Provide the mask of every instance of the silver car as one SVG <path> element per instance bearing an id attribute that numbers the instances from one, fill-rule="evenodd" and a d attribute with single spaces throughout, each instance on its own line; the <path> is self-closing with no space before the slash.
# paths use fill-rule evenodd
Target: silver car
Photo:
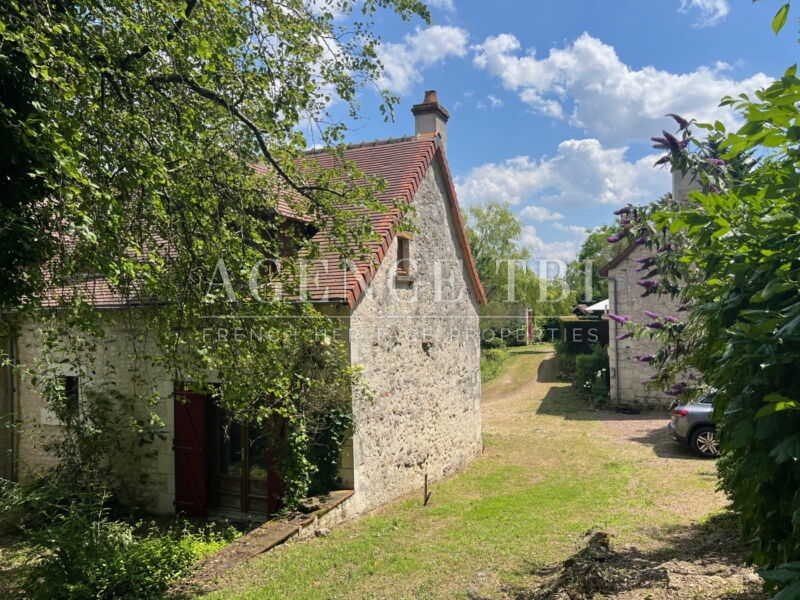
<path id="1" fill-rule="evenodd" d="M 702 457 L 712 458 L 719 455 L 719 447 L 716 435 L 716 427 L 712 421 L 713 405 L 713 396 L 704 396 L 698 402 L 677 406 L 671 410 L 671 420 L 668 426 L 668 432 L 677 441 L 688 444 L 692 451 Z"/>

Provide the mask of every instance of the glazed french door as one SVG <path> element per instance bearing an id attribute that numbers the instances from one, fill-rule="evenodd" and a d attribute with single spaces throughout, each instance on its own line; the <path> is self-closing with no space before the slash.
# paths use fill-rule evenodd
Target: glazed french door
<path id="1" fill-rule="evenodd" d="M 211 502 L 213 507 L 225 510 L 263 516 L 270 515 L 278 511 L 281 493 L 275 460 L 274 437 L 277 432 L 271 427 L 238 422 L 230 420 L 224 410 L 215 407 L 212 411 L 212 430 L 214 434 L 214 446 L 212 454 Z"/>

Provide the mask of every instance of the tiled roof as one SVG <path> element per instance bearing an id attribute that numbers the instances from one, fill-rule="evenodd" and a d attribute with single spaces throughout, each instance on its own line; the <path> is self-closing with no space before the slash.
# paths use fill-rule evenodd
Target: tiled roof
<path id="1" fill-rule="evenodd" d="M 446 185 L 445 195 L 456 224 L 456 236 L 462 252 L 472 288 L 479 303 L 486 303 L 486 297 L 475 267 L 446 159 L 441 149 L 438 136 L 433 134 L 392 139 L 349 146 L 344 152 L 344 159 L 353 162 L 365 175 L 382 177 L 386 183 L 386 189 L 377 195 L 377 199 L 390 210 L 386 212 L 371 212 L 369 218 L 379 239 L 370 244 L 371 259 L 356 261 L 354 269 L 345 271 L 339 265 L 339 253 L 323 230 L 313 239 L 320 243 L 321 256 L 328 270 L 313 273 L 315 279 L 313 288 L 307 289 L 310 299 L 318 301 L 326 300 L 345 303 L 352 308 L 371 282 L 395 237 L 394 227 L 399 217 L 397 210 L 391 210 L 395 199 L 411 204 L 426 173 L 434 160 L 438 160 L 444 173 Z M 307 155 L 317 160 L 324 167 L 331 167 L 335 159 L 329 153 L 315 152 Z"/>
<path id="2" fill-rule="evenodd" d="M 318 302 L 343 303 L 352 308 L 370 284 L 396 235 L 394 227 L 400 216 L 393 201 L 412 203 L 420 184 L 434 160 L 438 160 L 444 174 L 446 185 L 445 195 L 455 222 L 456 235 L 475 296 L 481 304 L 485 304 L 487 300 L 474 263 L 445 155 L 441 149 L 438 134 L 429 134 L 351 145 L 344 150 L 344 160 L 353 162 L 366 176 L 376 176 L 385 180 L 386 188 L 376 197 L 388 210 L 384 212 L 374 211 L 367 214 L 378 239 L 370 243 L 370 257 L 356 262 L 352 269 L 342 269 L 340 265 L 340 252 L 324 230 L 318 232 L 312 240 L 319 244 L 320 254 L 311 264 L 312 271 L 309 278 L 314 284 L 307 287 L 306 298 Z M 68 299 L 78 292 L 91 300 L 93 305 L 99 308 L 109 308 L 147 303 L 133 290 L 131 295 L 124 296 L 109 287 L 106 278 L 89 278 L 74 285 L 51 290 L 45 306 L 57 306 L 59 298 Z M 310 218 L 297 210 L 295 204 L 287 202 L 285 188 L 275 187 L 278 200 L 277 212 L 300 222 L 311 222 Z M 332 167 L 338 158 L 324 151 L 313 151 L 305 155 L 325 167 Z M 270 169 L 256 164 L 255 170 L 267 176 Z M 355 211 L 363 217 L 364 208 Z"/>

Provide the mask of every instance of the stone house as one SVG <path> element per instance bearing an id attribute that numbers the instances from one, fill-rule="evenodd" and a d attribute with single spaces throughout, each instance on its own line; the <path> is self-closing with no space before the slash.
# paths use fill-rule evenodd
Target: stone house
<path id="1" fill-rule="evenodd" d="M 469 248 L 446 158 L 446 125 L 449 115 L 439 104 L 435 92 L 427 92 L 424 102 L 413 107 L 416 135 L 350 146 L 343 155 L 368 175 L 383 177 L 388 185 L 378 198 L 389 207 L 397 198 L 414 206 L 414 235 L 398 231 L 397 213 L 383 212 L 370 215 L 378 238 L 371 246 L 372 256 L 343 271 L 333 247 L 321 253 L 328 263 L 313 274 L 309 294 L 325 314 L 341 319 L 352 365 L 360 365 L 372 398 L 353 396 L 354 430 L 339 462 L 342 487 L 353 490 L 344 512 L 357 515 L 455 472 L 482 452 L 478 308 L 486 299 Z M 169 434 L 165 440 L 156 439 L 148 453 L 132 460 L 126 477 L 133 501 L 143 509 L 164 513 L 178 510 L 200 517 L 216 510 L 265 517 L 273 511 L 269 501 L 270 474 L 247 439 L 251 433 L 244 426 L 222 438 L 212 399 L 185 391 L 184 384 L 150 366 L 145 384 L 160 399 L 156 408 Z M 29 380 L 8 369 L 0 385 L 7 420 L 16 424 L 0 442 L 4 445 L 0 476 L 24 481 L 48 462 L 41 441 L 60 427 Z M 114 315 L 115 299 L 99 280 L 94 295 L 97 307 L 106 308 L 106 336 L 96 351 L 98 362 L 117 373 L 117 387 L 122 394 L 136 392 L 142 381 L 124 381 L 137 331 Z M 22 322 L 8 348 L 17 365 L 33 364 L 42 349 L 35 322 Z M 77 384 L 68 364 L 63 371 L 66 393 Z M 331 158 L 325 153 L 309 153 L 323 165 Z"/>
<path id="2" fill-rule="evenodd" d="M 608 348 L 611 404 L 647 408 L 668 407 L 674 399 L 660 390 L 648 389 L 643 383 L 656 372 L 649 363 L 639 361 L 636 357 L 654 355 L 661 347 L 659 340 L 651 340 L 646 337 L 636 337 L 619 340 L 615 338 L 627 331 L 623 325 L 612 319 L 608 319 L 609 341 Z M 632 321 L 640 325 L 652 320 L 647 318 L 644 312 L 649 311 L 664 315 L 680 315 L 676 311 L 678 303 L 667 295 L 652 294 L 642 298 L 643 288 L 636 283 L 643 275 L 636 270 L 642 265 L 636 260 L 652 255 L 645 247 L 632 243 L 600 270 L 600 274 L 609 279 L 609 313 L 630 316 Z"/>
<path id="3" fill-rule="evenodd" d="M 640 361 L 635 358 L 655 354 L 661 347 L 660 342 L 643 337 L 636 337 L 619 340 L 615 338 L 627 331 L 624 326 L 609 318 L 609 343 L 608 347 L 611 403 L 616 406 L 622 405 L 652 408 L 668 408 L 675 399 L 659 390 L 648 389 L 644 384 L 655 372 L 649 363 Z M 645 315 L 645 311 L 679 318 L 681 313 L 677 311 L 680 302 L 668 295 L 655 293 L 642 297 L 643 289 L 637 282 L 643 278 L 644 273 L 640 269 L 642 263 L 636 262 L 651 255 L 651 250 L 632 242 L 614 258 L 600 269 L 600 275 L 609 280 L 609 313 L 629 316 L 632 322 L 642 325 L 652 320 Z M 689 177 L 683 177 L 673 172 L 673 197 L 680 202 L 687 202 L 688 194 L 699 185 Z"/>

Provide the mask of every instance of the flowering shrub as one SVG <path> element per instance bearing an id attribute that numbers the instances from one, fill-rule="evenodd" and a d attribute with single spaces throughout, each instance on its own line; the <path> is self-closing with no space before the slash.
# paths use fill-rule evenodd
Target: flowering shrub
<path id="1" fill-rule="evenodd" d="M 678 204 L 668 197 L 650 206 L 628 209 L 633 218 L 625 236 L 640 240 L 653 254 L 641 265 L 657 269 L 658 292 L 678 296 L 689 313 L 685 323 L 670 314 L 652 321 L 649 329 L 637 327 L 638 334 L 659 336 L 664 346 L 656 355 L 637 357 L 654 365 L 656 372 L 649 384 L 665 388 L 670 394 L 687 394 L 700 383 L 683 374 L 693 369 L 702 374 L 703 384 L 716 388 L 715 409 L 723 457 L 718 462 L 721 486 L 739 513 L 743 537 L 749 541 L 753 559 L 761 568 L 773 589 L 784 589 L 776 598 L 796 598 L 800 593 L 800 482 L 800 369 L 800 238 L 797 225 L 800 220 L 800 135 L 800 80 L 793 66 L 777 81 L 751 98 L 744 95 L 722 101 L 741 112 L 747 122 L 737 131 L 729 134 L 721 123 L 703 126 L 711 132 L 708 140 L 676 149 L 668 137 L 669 163 L 692 176 L 701 188 L 690 195 L 688 203 Z"/>
<path id="2" fill-rule="evenodd" d="M 573 376 L 573 383 L 580 393 L 588 399 L 593 407 L 602 407 L 608 405 L 610 396 L 609 362 L 606 345 L 594 344 L 591 354 L 580 354 L 575 356 L 575 372 Z"/>

